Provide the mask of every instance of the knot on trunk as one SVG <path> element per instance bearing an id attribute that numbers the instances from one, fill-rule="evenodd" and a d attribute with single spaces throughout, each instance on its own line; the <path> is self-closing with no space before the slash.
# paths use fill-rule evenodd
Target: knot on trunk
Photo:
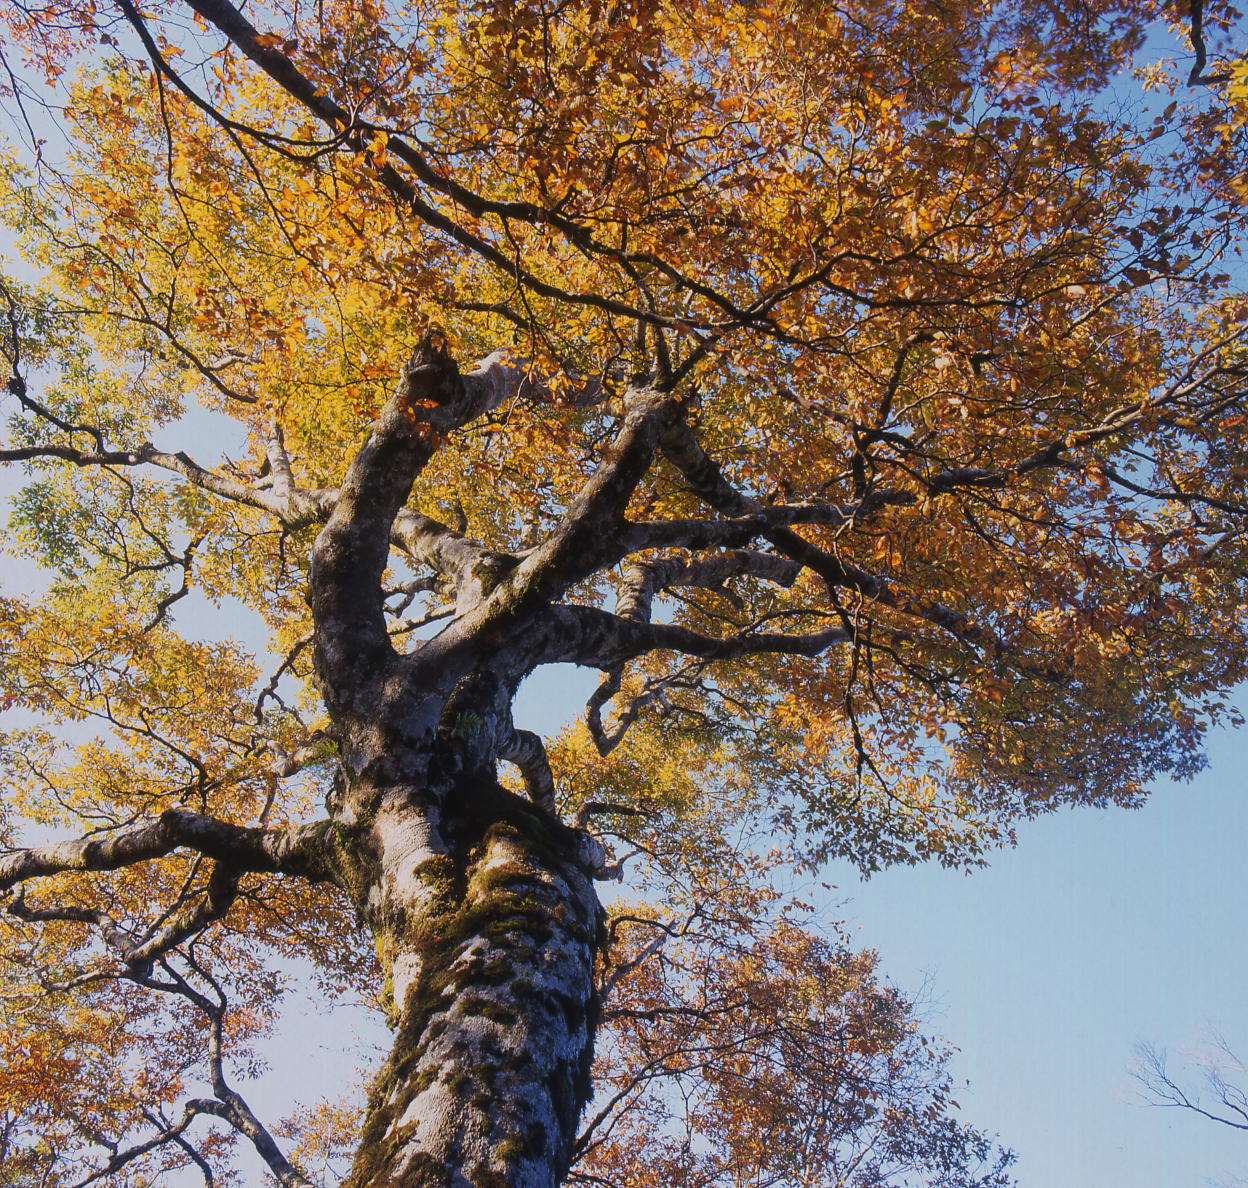
<path id="1" fill-rule="evenodd" d="M 398 394 L 403 409 L 413 419 L 444 431 L 461 425 L 472 416 L 471 402 L 457 363 L 450 354 L 446 336 L 437 328 L 428 331 L 416 345 L 402 371 Z"/>

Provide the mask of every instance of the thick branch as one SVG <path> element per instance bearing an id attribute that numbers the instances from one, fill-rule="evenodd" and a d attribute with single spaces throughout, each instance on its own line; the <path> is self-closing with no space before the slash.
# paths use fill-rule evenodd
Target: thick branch
<path id="1" fill-rule="evenodd" d="M 522 562 L 510 584 L 514 590 L 546 600 L 555 598 L 570 585 L 596 571 L 604 562 L 616 559 L 615 537 L 621 532 L 626 505 L 650 466 L 663 428 L 674 416 L 678 400 L 671 392 L 648 388 L 628 392 L 626 417 L 611 444 L 608 455 L 571 502 L 556 529 L 546 541 Z"/>
<path id="2" fill-rule="evenodd" d="M 325 824 L 266 829 L 241 826 L 184 809 L 170 808 L 157 817 L 114 832 L 40 847 L 16 850 L 0 856 L 0 892 L 30 879 L 72 871 L 109 871 L 159 858 L 181 849 L 199 852 L 237 870 L 292 874 L 317 882 L 328 876 L 318 860 Z"/>
<path id="3" fill-rule="evenodd" d="M 317 669 L 336 709 L 343 712 L 359 692 L 386 678 L 396 658 L 385 624 L 382 576 L 389 559 L 390 545 L 396 522 L 416 478 L 436 450 L 440 433 L 462 426 L 496 406 L 508 389 L 496 360 L 464 378 L 440 341 L 433 334 L 417 347 L 397 389 L 349 467 L 333 511 L 313 549 L 308 595 L 316 628 Z M 403 526 L 423 538 L 429 524 L 411 516 Z"/>
<path id="4" fill-rule="evenodd" d="M 624 618 L 645 623 L 650 621 L 653 598 L 664 590 L 676 587 L 720 588 L 732 578 L 746 576 L 788 587 L 795 583 L 802 565 L 790 559 L 756 551 L 736 550 L 713 556 L 689 560 L 678 557 L 662 557 L 630 563 L 625 569 L 624 578 L 617 597 L 616 614 Z"/>
<path id="5" fill-rule="evenodd" d="M 852 634 L 840 627 L 817 632 L 792 634 L 758 631 L 746 631 L 725 637 L 708 636 L 678 625 L 638 623 L 592 607 L 578 606 L 557 606 L 549 612 L 553 631 L 549 663 L 570 662 L 609 671 L 627 661 L 652 651 L 672 651 L 711 660 L 724 660 L 759 654 L 787 654 L 814 657 L 834 644 L 850 641 Z"/>
<path id="6" fill-rule="evenodd" d="M 197 974 L 212 987 L 216 1000 L 201 992 L 166 962 L 161 966 L 173 981 L 156 981 L 144 975 L 134 975 L 133 980 L 151 989 L 179 995 L 195 1005 L 209 1019 L 208 1048 L 209 1073 L 215 1100 L 203 1100 L 199 1104 L 203 1112 L 219 1117 L 248 1139 L 282 1188 L 313 1188 L 311 1181 L 285 1157 L 270 1132 L 256 1115 L 246 1100 L 229 1084 L 225 1074 L 226 998 L 219 984 L 203 966 L 188 958 L 189 962 Z"/>
<path id="7" fill-rule="evenodd" d="M 627 552 L 651 548 L 675 547 L 693 549 L 720 547 L 741 547 L 780 529 L 801 524 L 809 524 L 841 528 L 858 522 L 883 506 L 908 506 L 918 501 L 912 491 L 874 491 L 859 501 L 844 505 L 827 502 L 757 505 L 747 514 L 714 520 L 687 519 L 633 522 L 623 541 Z"/>
<path id="8" fill-rule="evenodd" d="M 1189 23 L 1189 35 L 1194 53 L 1194 60 L 1187 80 L 1188 86 L 1213 85 L 1228 82 L 1231 76 L 1226 72 L 1211 74 L 1205 73 L 1208 57 L 1208 50 L 1204 35 L 1204 7 L 1203 0 L 1191 0 Z"/>
<path id="9" fill-rule="evenodd" d="M 196 902 L 182 905 L 148 940 L 122 953 L 126 963 L 135 967 L 145 967 L 160 956 L 199 933 L 210 924 L 224 917 L 238 896 L 241 872 L 236 866 L 218 861 L 214 866 L 206 888 Z"/>
<path id="10" fill-rule="evenodd" d="M 20 885 L 6 908 L 10 916 L 28 923 L 71 922 L 93 925 L 99 930 L 103 940 L 130 971 L 148 971 L 155 960 L 201 932 L 214 921 L 223 918 L 237 897 L 241 872 L 237 867 L 219 862 L 214 864 L 207 885 L 194 901 L 187 899 L 194 877 L 193 873 L 175 903 L 143 934 L 136 928 L 122 925 L 103 910 L 63 904 L 33 907 L 25 901 L 25 886 Z"/>
<path id="11" fill-rule="evenodd" d="M 615 612 L 620 618 L 642 625 L 651 623 L 653 598 L 663 590 L 680 586 L 720 589 L 730 578 L 746 575 L 790 587 L 802 570 L 800 564 L 785 558 L 759 552 L 735 551 L 689 561 L 680 557 L 659 557 L 626 565 L 618 594 Z M 622 686 L 623 666 L 616 666 L 608 670 L 586 704 L 586 724 L 598 750 L 604 757 L 619 743 L 646 703 L 662 695 L 657 687 L 633 700 L 609 732 L 603 724 L 602 711 Z"/>
<path id="12" fill-rule="evenodd" d="M 608 730 L 603 723 L 603 710 L 621 689 L 624 669 L 622 664 L 611 668 L 605 672 L 603 678 L 588 699 L 585 708 L 586 726 L 600 755 L 605 758 L 620 743 L 641 708 L 636 700 L 626 709 L 613 729 Z"/>
<path id="13" fill-rule="evenodd" d="M 501 740 L 499 748 L 499 758 L 511 763 L 519 769 L 530 797 L 535 803 L 550 811 L 555 812 L 555 793 L 553 777 L 544 745 L 540 737 L 531 731 L 513 729 L 508 736 Z"/>
<path id="14" fill-rule="evenodd" d="M 422 663 L 441 670 L 458 649 L 498 646 L 518 623 L 539 614 L 570 586 L 621 556 L 620 541 L 628 534 L 624 511 L 632 494 L 650 467 L 663 427 L 677 408 L 677 398 L 671 392 L 648 388 L 628 392 L 626 414 L 605 458 L 569 505 L 559 524 L 543 544 L 528 554 L 479 606 L 462 615 L 423 652 Z"/>
<path id="15" fill-rule="evenodd" d="M 759 552 L 733 551 L 689 561 L 680 557 L 660 557 L 632 563 L 625 568 L 617 599 L 615 614 L 624 620 L 643 625 L 651 624 L 653 598 L 663 590 L 680 586 L 719 589 L 733 577 L 748 576 L 790 587 L 801 572 L 801 565 L 789 559 Z M 605 757 L 618 745 L 645 705 L 662 697 L 662 683 L 633 698 L 609 731 L 603 723 L 603 712 L 608 702 L 618 694 L 622 685 L 623 664 L 609 669 L 586 703 L 586 725 L 600 755 Z"/>
<path id="16" fill-rule="evenodd" d="M 963 642 L 987 648 L 997 657 L 1004 655 L 1008 649 L 995 635 L 955 610 L 902 590 L 885 578 L 867 572 L 814 545 L 789 528 L 771 528 L 761 533 L 779 552 L 817 573 L 829 587 L 851 589 L 867 600 L 938 626 Z M 673 425 L 663 436 L 663 453 L 685 478 L 691 490 L 712 507 L 729 515 L 751 517 L 766 514 L 767 509 L 733 488 L 698 442 L 684 422 Z M 895 495 L 889 501 L 909 502 Z"/>

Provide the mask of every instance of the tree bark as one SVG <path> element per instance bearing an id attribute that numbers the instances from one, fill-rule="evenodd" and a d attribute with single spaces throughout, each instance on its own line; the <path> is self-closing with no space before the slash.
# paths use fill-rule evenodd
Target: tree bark
<path id="1" fill-rule="evenodd" d="M 385 798 L 369 829 L 375 856 L 365 900 L 393 1005 L 395 1046 L 371 1090 L 362 1138 L 347 1185 L 351 1188 L 394 1186 L 430 1188 L 547 1188 L 562 1182 L 581 1111 L 588 1099 L 597 1008 L 593 975 L 602 915 L 593 884 L 594 846 L 585 835 L 560 823 L 552 814 L 490 783 L 475 780 L 422 807 L 401 796 Z"/>

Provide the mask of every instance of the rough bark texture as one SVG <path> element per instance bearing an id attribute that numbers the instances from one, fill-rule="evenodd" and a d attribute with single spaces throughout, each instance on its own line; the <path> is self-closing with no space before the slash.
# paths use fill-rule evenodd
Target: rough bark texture
<path id="1" fill-rule="evenodd" d="M 462 812 L 444 814 L 394 803 L 380 810 L 369 832 L 377 848 L 375 879 L 367 891 L 368 911 L 391 995 L 396 1031 L 393 1052 L 371 1089 L 367 1120 L 349 1183 L 354 1188 L 386 1185 L 535 1187 L 559 1184 L 568 1165 L 580 1111 L 588 1097 L 596 1007 L 592 974 L 601 916 L 592 880 L 592 857 L 579 833 L 493 784 L 455 790 Z"/>
<path id="2" fill-rule="evenodd" d="M 130 977 L 146 978 L 155 959 L 227 912 L 244 873 L 278 873 L 337 884 L 349 895 L 377 943 L 396 1041 L 374 1086 L 349 1186 L 544 1188 L 560 1183 L 568 1169 L 580 1114 L 588 1100 L 597 1011 L 593 974 L 603 924 L 593 879 L 607 874 L 606 854 L 587 833 L 559 821 L 553 774 L 540 737 L 515 727 L 510 706 L 525 675 L 544 664 L 573 661 L 606 674 L 586 717 L 602 751 L 610 750 L 636 713 L 627 707 L 609 732 L 601 711 L 620 690 L 624 664 L 661 649 L 708 662 L 761 653 L 813 656 L 851 636 L 842 622 L 798 633 L 764 630 L 767 617 L 724 636 L 651 620 L 655 597 L 674 587 L 717 589 L 738 577 L 792 587 L 812 548 L 787 528 L 795 522 L 842 523 L 856 511 L 824 503 L 764 508 L 734 491 L 681 425 L 681 402 L 668 381 L 639 375 L 620 396 L 616 430 L 597 467 L 541 544 L 514 554 L 495 552 L 408 506 L 414 483 L 443 440 L 533 383 L 519 368 L 496 355 L 462 373 L 436 332 L 416 346 L 398 385 L 335 491 L 299 489 L 277 427 L 266 443 L 273 482 L 262 491 L 159 451 L 53 454 L 84 465 L 157 465 L 212 493 L 269 511 L 288 527 L 324 522 L 312 551 L 307 593 L 315 629 L 309 639 L 339 771 L 323 822 L 297 827 L 249 827 L 176 808 L 115 833 L 16 853 L 0 861 L 0 889 L 62 871 L 109 870 L 185 849 L 214 862 L 206 887 L 150 938 L 135 940 L 98 912 L 16 906 L 23 919 L 79 920 L 104 928 Z M 432 574 L 416 579 L 424 590 L 444 589 L 456 609 L 440 632 L 397 650 L 387 622 L 385 580 L 395 547 Z M 625 516 L 630 500 L 661 449 L 702 499 L 730 519 L 634 523 Z M 615 611 L 565 600 L 577 583 L 628 558 Z M 236 1112 L 235 1128 L 255 1139 L 251 1117 L 223 1082 L 217 1098 Z M 529 798 L 509 794 L 497 782 L 501 762 L 520 769 Z M 280 1178 L 285 1158 L 261 1136 L 257 1147 Z M 748 548 L 761 535 L 778 543 L 776 554 Z M 23 406 L 51 417 L 22 387 Z M 221 1012 L 205 999 L 200 1009 L 217 1019 Z"/>
<path id="3" fill-rule="evenodd" d="M 602 853 L 582 832 L 558 822 L 548 768 L 536 740 L 514 729 L 510 707 L 517 685 L 534 663 L 524 617 L 506 597 L 463 639 L 453 628 L 407 657 L 394 652 L 386 627 L 380 589 L 393 531 L 415 478 L 436 447 L 438 431 L 462 425 L 499 401 L 506 386 L 492 363 L 464 376 L 433 338 L 416 351 L 398 392 L 349 468 L 335 507 L 315 545 L 309 595 L 317 630 L 314 652 L 318 676 L 339 736 L 343 785 L 329 806 L 336 827 L 322 860 L 355 901 L 372 931 L 385 975 L 396 1037 L 392 1054 L 371 1092 L 367 1118 L 350 1185 L 491 1185 L 526 1188 L 558 1184 L 567 1168 L 580 1112 L 588 1098 L 594 1024 L 593 968 L 601 915 L 592 883 Z M 459 572 L 461 602 L 488 607 L 499 576 L 482 586 L 475 564 Z M 520 765 L 534 800 L 515 797 L 497 785 L 497 767 L 503 759 Z"/>

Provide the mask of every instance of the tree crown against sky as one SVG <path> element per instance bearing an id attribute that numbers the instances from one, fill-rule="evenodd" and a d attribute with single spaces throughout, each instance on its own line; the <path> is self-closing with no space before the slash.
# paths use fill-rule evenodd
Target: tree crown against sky
<path id="1" fill-rule="evenodd" d="M 191 1121 L 209 1113 L 253 1141 L 280 1179 L 297 1173 L 225 1075 L 227 1039 L 246 1044 L 272 1013 L 276 956 L 310 959 L 330 983 L 376 993 L 394 1017 L 396 1051 L 372 1091 L 353 1180 L 434 1175 L 450 1148 L 508 1184 L 572 1175 L 826 1177 L 942 1168 L 949 1184 L 1004 1173 L 948 1114 L 940 1068 L 905 1039 L 907 1014 L 868 962 L 798 926 L 773 886 L 776 865 L 979 861 L 1020 819 L 1067 803 L 1136 803 L 1159 773 L 1190 774 L 1245 669 L 1245 302 L 1232 280 L 1244 220 L 1247 78 L 1229 6 L 655 3 L 6 5 L 10 152 L 2 208 L 29 263 L 6 281 L 10 438 L 0 457 L 27 467 L 12 532 L 50 578 L 41 598 L 6 598 L 2 635 L 6 696 L 31 722 L 6 735 L 11 957 L 33 966 L 41 993 L 15 977 L 21 1035 L 118 1037 L 94 1043 L 109 1117 L 82 1122 L 10 1061 L 19 1100 L 92 1142 L 155 1134 L 154 1157 L 211 1162 L 219 1137 L 192 1153 Z M 552 741 L 515 728 L 509 706 L 522 679 L 546 664 L 576 663 L 603 674 L 579 722 Z M 531 1117 L 453 1073 L 483 1032 L 554 1053 Z M 183 1077 L 206 1050 L 214 1095 L 186 1113 L 143 1116 L 115 1078 L 145 1041 L 168 1110 L 185 1108 Z M 273 656 L 250 656 L 184 611 L 188 592 L 257 615 Z M 238 458 L 198 456 L 187 434 L 196 405 L 233 419 L 247 436 Z M 519 967 L 559 954 L 566 1020 L 537 1022 Z M 793 1085 L 832 1085 L 818 1134 L 779 1134 Z M 598 1081 L 613 1108 L 575 1145 L 601 997 Z M 592 880 L 623 872 L 644 906 L 600 921 Z M 475 1091 L 455 1141 L 411 1120 L 439 1116 L 435 1105 Z M 498 946 L 497 969 L 455 974 L 459 943 Z M 841 1145 L 880 1127 L 888 1139 L 846 1172 Z M 796 1027 L 776 982 L 837 1027 Z M 684 1114 L 647 1077 L 695 1078 Z M 735 1035 L 710 1003 L 732 1001 L 756 1032 Z M 362 961 L 353 914 L 375 940 L 375 963 Z"/>

